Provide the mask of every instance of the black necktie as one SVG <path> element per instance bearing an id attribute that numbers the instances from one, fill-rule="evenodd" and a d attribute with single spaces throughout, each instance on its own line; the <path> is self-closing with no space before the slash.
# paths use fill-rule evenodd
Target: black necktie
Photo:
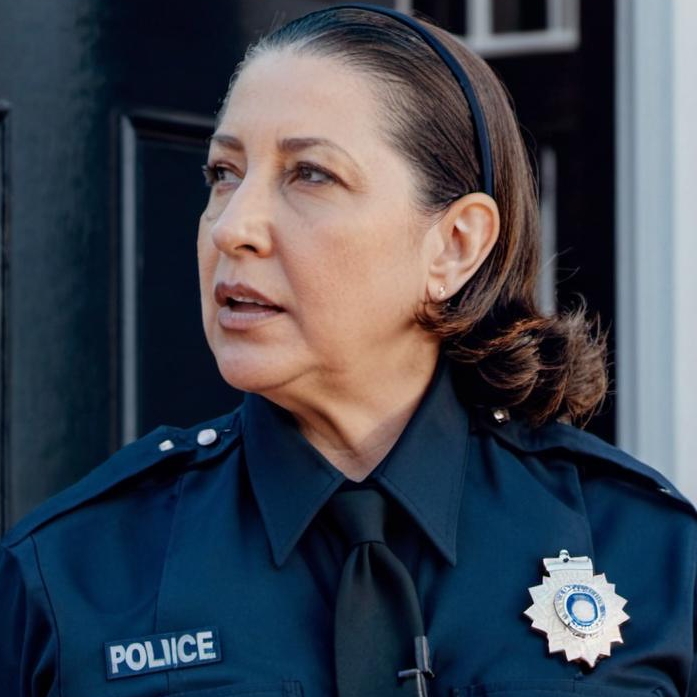
<path id="1" fill-rule="evenodd" d="M 350 551 L 344 565 L 337 597 L 335 621 L 335 653 L 338 691 L 339 697 L 375 697 L 408 696 L 427 697 L 426 677 L 432 677 L 422 616 L 415 588 L 409 572 L 386 544 L 384 536 L 386 501 L 378 491 L 373 489 L 357 489 L 337 492 L 328 503 L 329 513 L 350 545 Z"/>

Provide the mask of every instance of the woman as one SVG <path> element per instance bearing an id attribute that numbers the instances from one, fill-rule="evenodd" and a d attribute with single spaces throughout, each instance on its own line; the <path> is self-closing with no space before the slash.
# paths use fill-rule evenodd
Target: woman
<path id="1" fill-rule="evenodd" d="M 583 423 L 601 401 L 606 387 L 602 340 L 592 337 L 581 314 L 542 317 L 534 303 L 538 227 L 534 187 L 520 135 L 505 93 L 486 66 L 444 31 L 383 10 L 351 7 L 319 11 L 284 26 L 252 48 L 236 73 L 218 119 L 204 173 L 212 191 L 199 228 L 198 248 L 204 330 L 225 381 L 249 393 L 240 411 L 187 431 L 163 427 L 133 444 L 23 521 L 3 541 L 0 574 L 3 633 L 0 668 L 3 695 L 306 695 L 564 695 L 697 694 L 694 666 L 695 517 L 693 509 L 659 474 L 561 420 Z"/>

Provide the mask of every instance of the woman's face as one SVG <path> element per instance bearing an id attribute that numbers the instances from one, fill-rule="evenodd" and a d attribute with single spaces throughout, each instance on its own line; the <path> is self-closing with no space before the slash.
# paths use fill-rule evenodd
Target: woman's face
<path id="1" fill-rule="evenodd" d="M 332 58 L 301 55 L 288 51 L 261 53 L 243 70 L 232 91 L 209 151 L 210 201 L 200 220 L 198 250 L 203 317 L 206 336 L 224 379 L 236 388 L 277 396 L 285 391 L 309 389 L 378 374 L 383 366 L 404 367 L 438 351 L 433 339 L 413 319 L 425 298 L 429 264 L 426 225 L 413 208 L 415 183 L 405 161 L 388 143 L 379 128 L 381 118 L 370 81 Z"/>

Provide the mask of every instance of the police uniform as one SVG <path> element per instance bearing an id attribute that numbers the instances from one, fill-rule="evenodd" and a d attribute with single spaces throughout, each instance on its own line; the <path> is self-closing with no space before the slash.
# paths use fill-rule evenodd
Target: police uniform
<path id="1" fill-rule="evenodd" d="M 151 697 L 174 694 L 189 697 L 276 696 L 330 697 L 335 694 L 332 637 L 336 589 L 345 552 L 323 511 L 332 494 L 346 484 L 344 477 L 301 437 L 288 414 L 257 395 L 248 395 L 239 411 L 188 431 L 164 426 L 122 450 L 74 486 L 47 502 L 7 534 L 0 552 L 0 687 L 3 697 Z M 535 430 L 499 411 L 473 409 L 459 402 L 449 366 L 441 364 L 427 393 L 396 445 L 370 478 L 392 505 L 387 541 L 414 578 L 430 645 L 433 673 L 428 692 L 433 697 L 607 695 L 695 695 L 695 572 L 697 529 L 694 510 L 661 475 L 589 434 L 556 422 Z M 550 653 L 547 636 L 531 627 L 531 591 L 546 576 L 542 561 L 561 552 L 590 559 L 615 598 L 625 598 L 620 642 L 593 666 L 566 660 L 564 652 Z"/>

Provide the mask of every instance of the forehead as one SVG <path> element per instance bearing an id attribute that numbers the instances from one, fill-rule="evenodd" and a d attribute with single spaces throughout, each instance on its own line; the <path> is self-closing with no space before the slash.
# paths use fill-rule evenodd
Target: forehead
<path id="1" fill-rule="evenodd" d="M 277 138 L 301 135 L 349 140 L 362 132 L 364 138 L 376 137 L 379 131 L 379 112 L 374 84 L 369 77 L 345 65 L 336 58 L 299 53 L 290 49 L 266 51 L 256 56 L 243 68 L 232 89 L 218 131 L 234 130 L 240 138 L 249 138 L 257 134 L 273 132 Z"/>

